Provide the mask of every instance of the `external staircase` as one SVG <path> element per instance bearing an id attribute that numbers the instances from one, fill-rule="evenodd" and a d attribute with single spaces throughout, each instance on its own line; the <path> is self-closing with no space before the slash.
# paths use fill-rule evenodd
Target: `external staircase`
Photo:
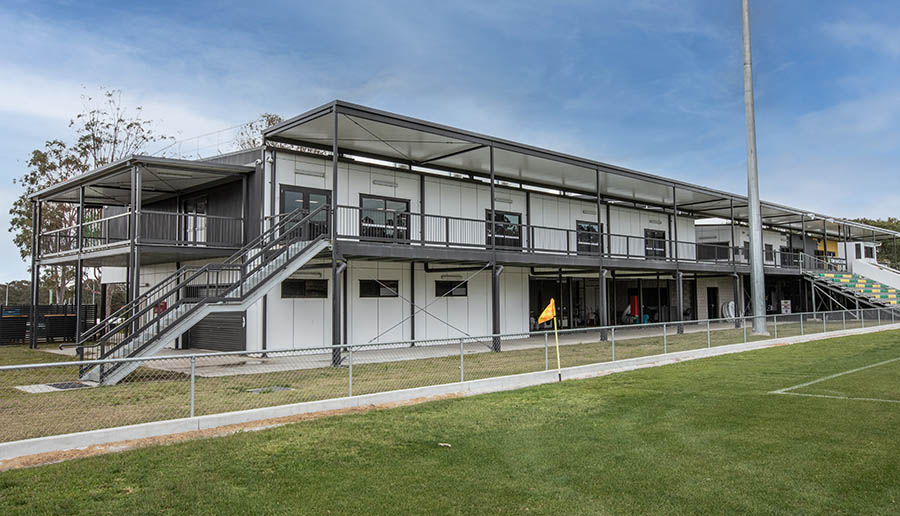
<path id="1" fill-rule="evenodd" d="M 324 205 L 311 212 L 299 210 L 282 217 L 266 231 L 222 263 L 183 267 L 100 322 L 82 335 L 76 347 L 81 360 L 88 361 L 149 356 L 163 348 L 211 313 L 246 310 L 268 292 L 331 245 L 330 232 L 320 221 L 329 207 Z M 80 378 L 104 384 L 116 384 L 140 366 L 140 361 L 102 362 L 81 366 Z"/>

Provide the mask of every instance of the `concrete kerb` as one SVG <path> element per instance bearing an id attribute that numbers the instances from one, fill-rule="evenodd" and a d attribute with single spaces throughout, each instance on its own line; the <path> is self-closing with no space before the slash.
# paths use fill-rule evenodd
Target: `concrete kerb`
<path id="1" fill-rule="evenodd" d="M 0 443 L 0 462 L 37 454 L 82 449 L 98 445 L 106 445 L 138 439 L 193 432 L 238 424 L 262 421 L 298 415 L 391 404 L 451 396 L 466 396 L 511 390 L 557 382 L 557 370 L 551 370 L 459 382 L 308 402 L 147 423 Z M 703 358 L 784 345 L 899 329 L 900 323 L 888 325 L 758 341 L 691 350 L 566 368 L 562 369 L 562 380 L 585 379 L 609 374 Z"/>

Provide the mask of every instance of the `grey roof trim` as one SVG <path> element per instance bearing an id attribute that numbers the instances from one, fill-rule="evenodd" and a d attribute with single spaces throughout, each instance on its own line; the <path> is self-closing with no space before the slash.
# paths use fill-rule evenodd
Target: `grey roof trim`
<path id="1" fill-rule="evenodd" d="M 67 181 L 55 184 L 30 195 L 29 198 L 33 200 L 39 200 L 71 189 L 79 186 L 88 185 L 92 182 L 125 170 L 130 167 L 136 165 L 154 166 L 187 171 L 193 170 L 208 173 L 219 173 L 228 175 L 239 174 L 245 174 L 253 172 L 256 168 L 247 166 L 222 164 L 197 161 L 139 155 L 133 155 L 98 168 L 81 174 Z"/>

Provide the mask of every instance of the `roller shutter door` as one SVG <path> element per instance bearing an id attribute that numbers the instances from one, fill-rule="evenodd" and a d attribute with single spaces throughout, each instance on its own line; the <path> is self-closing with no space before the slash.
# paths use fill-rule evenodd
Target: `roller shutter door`
<path id="1" fill-rule="evenodd" d="M 197 349 L 204 349 L 220 351 L 240 351 L 246 349 L 245 312 L 228 312 L 224 313 L 213 313 L 209 315 L 189 330 L 185 337 L 185 347 Z"/>

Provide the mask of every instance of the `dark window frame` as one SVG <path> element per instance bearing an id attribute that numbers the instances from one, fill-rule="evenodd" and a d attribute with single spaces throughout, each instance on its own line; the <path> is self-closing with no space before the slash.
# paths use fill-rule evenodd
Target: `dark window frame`
<path id="1" fill-rule="evenodd" d="M 302 193 L 304 198 L 303 202 L 306 213 L 297 219 L 298 221 L 314 209 L 310 205 L 310 195 L 321 195 L 325 197 L 325 204 L 330 206 L 331 200 L 331 190 L 317 188 L 283 184 L 279 184 L 279 200 L 278 215 L 284 215 L 292 212 L 295 210 L 286 210 L 285 203 L 285 192 Z M 305 240 L 314 238 L 322 234 L 327 234 L 330 222 L 330 218 L 327 212 L 320 212 L 313 220 L 309 221 L 301 228 L 297 228 L 298 238 Z"/>
<path id="2" fill-rule="evenodd" d="M 281 299 L 328 299 L 328 280 L 316 278 L 288 278 L 281 282 Z M 299 288 L 297 293 L 286 293 L 286 283 L 290 289 L 291 284 L 295 285 L 302 284 L 302 288 Z M 309 282 L 314 282 L 319 285 L 324 285 L 324 289 L 309 289 Z"/>
<path id="3" fill-rule="evenodd" d="M 359 232 L 360 238 L 368 240 L 388 241 L 396 243 L 410 243 L 410 224 L 411 214 L 410 209 L 411 199 L 359 193 Z M 385 202 L 393 202 L 405 204 L 405 210 L 401 211 L 387 209 L 386 207 L 381 209 L 374 209 L 375 213 L 369 214 L 373 209 L 363 207 L 365 200 L 375 200 Z M 378 213 L 394 213 L 389 227 L 387 223 L 387 214 L 380 223 L 371 216 L 379 217 Z"/>
<path id="4" fill-rule="evenodd" d="M 602 237 L 604 228 L 602 223 L 598 222 L 582 220 L 576 220 L 575 224 L 576 228 L 576 250 L 578 254 L 598 255 L 603 253 L 603 241 Z M 596 231 L 586 231 L 581 229 L 581 225 L 597 227 Z"/>
<path id="5" fill-rule="evenodd" d="M 723 241 L 719 242 L 698 243 L 697 248 L 697 257 L 698 261 L 712 261 L 716 262 L 721 261 L 728 261 L 730 254 L 730 245 L 728 241 Z"/>
<path id="6" fill-rule="evenodd" d="M 857 260 L 862 259 L 862 247 L 863 247 L 861 243 L 856 243 L 855 246 L 855 255 Z"/>
<path id="7" fill-rule="evenodd" d="M 646 228 L 644 230 L 644 256 L 652 258 L 665 258 L 667 255 L 666 234 L 665 230 Z"/>
<path id="8" fill-rule="evenodd" d="M 865 259 L 875 259 L 875 247 L 866 245 L 863 250 Z"/>
<path id="9" fill-rule="evenodd" d="M 764 262 L 775 263 L 775 252 L 773 244 L 764 244 Z"/>
<path id="10" fill-rule="evenodd" d="M 385 280 L 359 279 L 359 298 L 399 298 L 399 280 Z"/>
<path id="11" fill-rule="evenodd" d="M 522 213 L 494 209 L 494 222 L 491 221 L 491 209 L 485 209 L 485 245 L 490 248 L 491 244 L 492 228 L 500 228 L 495 237 L 496 247 L 507 249 L 518 249 L 522 248 Z M 515 216 L 519 222 L 496 221 L 497 216 Z"/>
<path id="12" fill-rule="evenodd" d="M 467 281 L 449 280 L 435 280 L 435 297 L 468 297 L 468 288 Z"/>

